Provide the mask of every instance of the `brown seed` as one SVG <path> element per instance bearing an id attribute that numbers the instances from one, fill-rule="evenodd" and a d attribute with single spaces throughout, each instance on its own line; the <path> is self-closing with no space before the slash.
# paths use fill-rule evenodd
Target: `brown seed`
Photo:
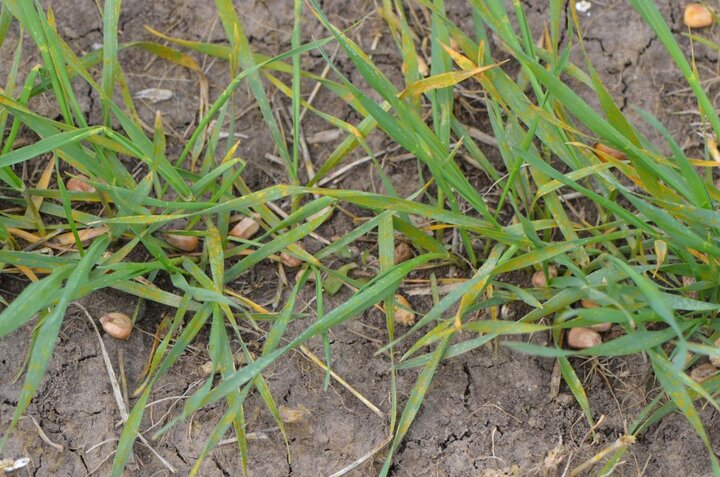
<path id="1" fill-rule="evenodd" d="M 695 381 L 699 383 L 707 379 L 717 372 L 717 368 L 709 363 L 704 363 L 696 366 L 690 373 L 690 377 Z"/>
<path id="2" fill-rule="evenodd" d="M 587 328 L 600 332 L 605 332 L 609 331 L 612 327 L 612 323 L 598 323 L 600 324 L 591 325 Z M 581 307 L 588 309 L 592 308 L 596 308 L 600 306 L 599 304 L 591 300 L 587 299 L 581 299 Z"/>
<path id="3" fill-rule="evenodd" d="M 598 332 L 588 328 L 579 327 L 570 329 L 567 334 L 567 342 L 570 347 L 576 349 L 584 349 L 596 346 L 602 343 L 602 339 Z"/>
<path id="4" fill-rule="evenodd" d="M 306 218 L 306 223 L 320 218 L 327 214 L 323 222 L 327 221 L 332 217 L 334 210 L 333 206 L 328 206 L 311 215 Z"/>
<path id="5" fill-rule="evenodd" d="M 123 340 L 127 340 L 132 330 L 132 322 L 130 318 L 123 313 L 117 312 L 111 312 L 101 317 L 99 320 L 105 332 L 116 339 Z"/>
<path id="6" fill-rule="evenodd" d="M 419 73 L 424 77 L 428 76 L 430 71 L 427 63 L 422 56 L 418 55 L 417 58 L 417 68 Z"/>
<path id="7" fill-rule="evenodd" d="M 310 273 L 307 277 L 306 282 L 310 283 L 314 283 L 316 282 L 316 278 L 315 273 Z M 303 270 L 299 270 L 295 276 L 295 281 L 299 281 L 305 271 Z"/>
<path id="8" fill-rule="evenodd" d="M 541 270 L 534 273 L 532 277 L 532 283 L 533 287 L 538 288 L 542 288 L 547 286 L 547 282 L 545 276 L 545 271 Z M 556 267 L 552 265 L 548 267 L 548 275 L 550 279 L 557 277 L 558 273 Z"/>
<path id="9" fill-rule="evenodd" d="M 175 234 L 169 233 L 164 235 L 167 242 L 174 247 L 180 250 L 187 252 L 193 252 L 198 248 L 199 240 L 197 236 Z"/>
<path id="10" fill-rule="evenodd" d="M 710 356 L 709 357 L 710 363 L 717 368 L 720 368 L 720 356 L 716 356 L 712 355 Z M 715 341 L 715 344 L 716 348 L 720 348 L 720 337 L 719 339 Z"/>
<path id="11" fill-rule="evenodd" d="M 609 331 L 612 327 L 613 323 L 609 322 L 607 323 L 601 323 L 589 326 L 590 329 L 601 333 Z"/>
<path id="12" fill-rule="evenodd" d="M 406 261 L 413 257 L 412 247 L 408 244 L 404 242 L 400 242 L 395 248 L 394 253 L 394 263 L 398 264 Z"/>
<path id="13" fill-rule="evenodd" d="M 702 28 L 710 26 L 713 24 L 713 19 L 712 12 L 706 6 L 696 3 L 690 3 L 685 7 L 683 21 L 684 19 L 684 24 L 690 28 Z"/>
<path id="14" fill-rule="evenodd" d="M 400 324 L 406 326 L 412 326 L 415 322 L 415 313 L 411 311 L 412 309 L 410 304 L 404 296 L 397 294 L 395 297 L 396 304 L 395 311 L 395 321 Z"/>
<path id="15" fill-rule="evenodd" d="M 607 160 L 604 155 L 610 156 L 618 160 L 624 160 L 627 158 L 626 154 L 611 147 L 600 143 L 596 143 L 593 147 L 598 151 L 604 154 L 596 154 L 601 161 L 606 162 Z"/>
<path id="16" fill-rule="evenodd" d="M 77 192 L 96 193 L 96 189 L 88 183 L 89 179 L 83 175 L 79 175 L 69 179 L 66 184 L 66 188 L 70 191 Z"/>
<path id="17" fill-rule="evenodd" d="M 342 130 L 338 129 L 330 129 L 328 130 L 320 131 L 311 135 L 306 138 L 306 142 L 309 144 L 320 144 L 332 142 L 340 138 L 344 134 Z"/>
<path id="18" fill-rule="evenodd" d="M 103 225 L 99 227 L 76 230 L 80 241 L 84 243 L 109 231 L 108 227 Z M 66 233 L 55 237 L 55 242 L 60 245 L 67 246 L 75 244 L 75 235 L 71 232 Z"/>
<path id="19" fill-rule="evenodd" d="M 294 268 L 303 264 L 303 260 L 295 257 L 283 251 L 280 255 L 280 257 L 282 264 L 290 268 Z M 302 244 L 299 243 L 295 244 L 303 250 L 305 250 Z"/>
<path id="20" fill-rule="evenodd" d="M 241 220 L 230 230 L 229 235 L 238 238 L 247 240 L 251 238 L 259 231 L 260 227 L 259 223 L 252 218 L 246 217 Z"/>

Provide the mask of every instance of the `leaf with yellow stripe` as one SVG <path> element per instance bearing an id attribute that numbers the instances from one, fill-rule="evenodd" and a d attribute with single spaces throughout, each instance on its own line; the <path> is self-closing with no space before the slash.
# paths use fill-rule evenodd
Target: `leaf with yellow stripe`
<path id="1" fill-rule="evenodd" d="M 478 67 L 467 70 L 455 71 L 438 74 L 412 83 L 399 94 L 400 99 L 408 97 L 413 98 L 429 91 L 454 85 L 466 80 L 474 76 L 501 65 L 506 62 Z"/>

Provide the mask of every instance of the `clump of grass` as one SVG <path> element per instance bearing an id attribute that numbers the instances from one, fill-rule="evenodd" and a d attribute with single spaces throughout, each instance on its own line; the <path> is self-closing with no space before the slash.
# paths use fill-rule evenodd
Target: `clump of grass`
<path id="1" fill-rule="evenodd" d="M 619 441 L 596 456 L 603 473 L 612 470 L 640 433 L 672 411 L 682 412 L 705 444 L 716 476 L 720 468 L 693 402 L 700 398 L 718 407 L 713 395 L 720 389 L 720 375 L 696 383 L 686 373 L 704 356 L 720 356 L 715 342 L 720 332 L 713 318 L 717 312 L 720 215 L 715 211 L 720 192 L 696 167 L 717 164 L 688 158 L 667 131 L 647 111 L 638 113 L 663 136 L 673 156 L 667 158 L 624 117 L 589 60 L 578 66 L 568 60 L 574 43 L 583 48 L 579 23 L 570 1 L 568 31 L 560 44 L 564 1 L 550 0 L 549 31 L 537 45 L 519 1 L 508 11 L 501 0 L 470 0 L 474 30 L 470 35 L 447 18 L 442 0 L 418 0 L 430 23 L 429 77 L 406 6 L 400 1 L 383 0 L 380 11 L 403 59 L 404 89 L 398 90 L 348 34 L 331 23 L 314 0 L 295 0 L 291 50 L 274 57 L 253 54 L 239 17 L 230 0 L 215 0 L 229 45 L 194 42 L 149 31 L 173 47 L 151 42 L 118 43 L 119 0 L 106 0 L 103 15 L 103 50 L 78 57 L 56 32 L 53 14 L 32 2 L 5 0 L 0 17 L 0 44 L 14 21 L 27 33 L 43 60 L 20 85 L 15 84 L 25 45 L 18 41 L 7 84 L 0 96 L 3 137 L 0 172 L 5 198 L 26 212 L 4 212 L 0 227 L 2 272 L 27 275 L 30 284 L 0 315 L 0 338 L 36 319 L 23 388 L 0 449 L 35 395 L 53 351 L 69 303 L 94 291 L 110 287 L 175 309 L 140 385 L 117 447 L 111 475 L 120 476 L 129 459 L 151 391 L 205 326 L 210 328 L 211 370 L 219 370 L 219 382 L 211 375 L 160 434 L 205 405 L 225 400 L 226 408 L 190 473 L 196 476 L 203 459 L 232 426 L 244 471 L 248 471 L 244 403 L 250 391 L 257 391 L 285 436 L 282 418 L 261 372 L 280 357 L 314 337 L 322 337 L 329 380 L 333 355 L 326 332 L 372 307 L 380 305 L 386 316 L 391 387 L 389 427 L 393 436 L 381 475 L 389 473 L 393 455 L 415 418 L 439 363 L 495 340 L 515 350 L 554 359 L 591 426 L 595 421 L 592 405 L 572 365 L 572 356 L 604 357 L 646 353 L 661 389 Z M 149 127 L 139 119 L 117 55 L 123 48 L 140 48 L 197 73 L 202 97 L 198 125 L 177 157 L 168 157 L 162 117 Z M 317 187 L 358 148 L 375 157 L 365 138 L 376 128 L 414 157 L 433 186 L 420 184 L 412 197 L 400 197 L 378 166 L 386 194 Z M 243 83 L 250 88 L 285 169 L 287 182 L 253 192 L 244 181 L 236 143 L 223 152 L 217 147 L 220 124 L 234 137 L 234 94 Z M 449 263 L 464 267 L 466 278 L 441 298 L 436 287 L 434 304 L 404 334 L 395 329 L 396 291 L 408 273 L 424 265 Z M 283 254 L 303 264 L 280 312 L 272 313 L 230 289 L 231 282 L 261 262 Z M 502 166 L 495 168 L 456 115 L 455 90 L 462 81 L 478 81 Z M 633 6 L 654 29 L 694 91 L 700 110 L 717 136 L 720 121 L 698 79 L 652 2 L 633 1 Z M 316 172 L 301 167 L 301 120 L 305 109 L 347 135 Z M 363 235 L 377 238 L 380 272 L 365 284 L 326 263 Z M 300 246 L 342 202 L 370 211 L 373 216 L 312 255 Z M 318 85 L 339 97 L 364 119 L 352 125 L 317 108 L 299 94 L 303 83 Z M 565 330 L 611 322 L 619 336 L 588 349 L 565 350 Z M 210 105 L 205 74 L 190 52 L 226 59 L 232 80 Z M 318 318 L 295 337 L 286 334 L 299 295 L 314 275 Z M 87 124 L 70 80 L 84 79 L 101 97 L 102 123 Z M 383 99 L 379 104 L 336 69 L 325 49 L 338 44 L 371 89 Z M 470 181 L 458 163 L 465 154 L 502 192 L 493 204 Z M 569 191 L 593 201 L 601 220 L 592 225 L 571 214 L 564 201 Z M 286 136 L 269 106 L 268 87 L 290 98 L 292 130 Z M 329 311 L 323 307 L 323 275 L 354 290 L 348 301 Z M 188 226 L 175 234 L 199 238 L 198 253 L 176 254 L 162 233 L 181 221 Z M 231 214 L 238 212 L 260 223 L 260 233 L 252 238 L 228 238 Z M 417 381 L 401 413 L 395 390 L 395 373 L 420 367 Z M 517 269 L 543 273 L 543 286 L 523 289 L 498 278 Z M 27 106 L 40 93 L 55 100 L 62 120 L 41 117 Z M 245 345 L 240 322 L 266 333 L 261 355 L 255 359 Z M 301 69 L 301 56 L 315 50 L 325 56 L 331 75 L 318 75 Z M 28 184 L 17 172 L 18 164 L 46 160 L 45 173 L 38 184 Z M 327 29 L 328 37 L 303 44 L 302 24 L 311 14 Z M 547 348 L 502 337 L 547 330 L 556 344 Z M 509 75 L 490 45 L 491 32 L 521 69 L 516 77 Z M 519 300 L 533 309 L 515 321 L 499 317 L 498 308 Z M 95 192 L 66 189 L 68 167 L 85 176 Z M 396 264 L 397 235 L 418 253 Z M 602 111 L 593 110 L 573 88 L 583 87 L 596 94 Z M 145 176 L 136 181 L 119 157 L 143 163 Z M 15 147 L 21 125 L 39 137 L 33 144 Z M 160 272 L 169 275 L 175 288 L 171 293 L 153 284 Z M 291 212 L 281 217 L 269 204 L 288 198 Z M 139 263 L 130 258 L 134 249 L 145 249 L 151 258 Z M 42 243 L 63 251 L 53 256 L 34 251 Z M 238 365 L 230 343 L 237 342 L 245 359 Z M 89 213 L 73 209 L 81 203 L 96 203 Z M 411 218 L 422 218 L 433 226 L 419 228 Z M 599 306 L 572 307 L 585 298 Z M 400 357 L 395 350 L 402 342 L 410 349 Z M 608 154 L 597 142 L 624 154 Z M 57 244 L 55 237 L 65 231 L 66 243 Z M 100 229 L 100 234 L 85 242 L 88 232 Z"/>

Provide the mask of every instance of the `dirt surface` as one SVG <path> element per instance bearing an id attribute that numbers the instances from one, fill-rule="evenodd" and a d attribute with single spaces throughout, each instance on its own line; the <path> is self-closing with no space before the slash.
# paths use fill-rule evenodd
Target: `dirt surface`
<path id="1" fill-rule="evenodd" d="M 417 418 L 394 460 L 393 475 L 497 476 L 502 475 L 561 475 L 564 469 L 577 466 L 619 438 L 655 389 L 647 363 L 641 358 L 573 361 L 586 387 L 595 416 L 606 416 L 594 435 L 564 384 L 558 396 L 549 397 L 554 362 L 488 347 L 442 363 Z M 10 441 L 6 454 L 31 458 L 30 474 L 39 476 L 107 475 L 120 431 L 118 410 L 95 332 L 81 309 L 71 306 L 45 383 Z M 257 476 L 330 476 L 386 441 L 389 424 L 334 381 L 325 393 L 322 388 L 323 371 L 297 351 L 280 360 L 264 374 L 278 404 L 310 412 L 302 421 L 288 425 L 290 459 L 279 431 L 257 395 L 251 395 L 246 408 L 250 446 L 250 472 Z M 624 1 L 604 0 L 581 17 L 588 54 L 623 110 L 635 120 L 634 105 L 654 112 L 685 148 L 700 154 L 699 117 L 688 112 L 692 108 L 682 80 L 658 40 Z M 385 339 L 384 319 L 373 309 L 331 332 L 334 371 L 387 414 L 390 392 L 387 355 L 373 356 Z M 169 151 L 179 151 L 182 137 L 197 119 L 198 88 L 195 74 L 133 49 L 120 54 L 132 92 L 156 86 L 173 90 L 173 99 L 159 104 L 138 103 L 140 115 L 150 124 L 159 109 L 176 140 L 170 140 Z M 701 442 L 681 416 L 671 415 L 641 436 L 617 470 L 617 475 L 709 475 L 710 467 Z M 124 1 L 121 19 L 121 42 L 153 38 L 142 27 L 146 24 L 168 34 L 192 40 L 226 42 L 212 3 L 202 0 Z M 142 429 L 148 437 L 179 410 L 184 401 L 202 382 L 201 365 L 209 359 L 203 335 L 155 389 Z M 274 55 L 289 48 L 293 3 L 286 0 L 245 0 L 236 2 L 254 49 Z M 266 160 L 271 143 L 257 108 L 250 108 L 248 91 L 240 90 L 238 131 L 244 135 L 239 154 L 249 162 L 244 178 L 255 189 L 286 181 L 281 169 Z M 182 475 L 187 474 L 224 408 L 215 404 L 150 445 Z M 103 334 L 102 339 L 117 373 L 122 363 L 130 392 L 136 387 L 153 343 L 152 336 L 166 309 L 148 303 L 129 342 L 119 342 Z M 60 33 L 76 51 L 89 51 L 103 39 L 96 4 L 91 0 L 56 0 L 52 2 Z M 12 382 L 16 371 L 21 368 L 32 331 L 28 325 L 0 343 L 0 426 L 9 423 L 22 381 Z M 240 278 L 231 286 L 270 307 L 277 287 L 276 269 L 267 265 Z M 241 474 L 237 445 L 231 443 L 218 446 L 203 463 L 202 476 L 228 476 Z M 80 301 L 94 319 L 109 311 L 133 312 L 136 299 L 105 291 Z M 384 169 L 403 196 L 419 187 L 415 162 L 394 160 L 387 156 Z M 373 11 L 372 2 L 342 1 L 323 2 L 329 17 L 342 27 Z M 136 443 L 134 461 L 126 474 L 139 476 L 170 475 L 159 459 L 146 447 Z M 383 34 L 373 52 L 374 59 L 399 84 L 401 63 L 387 34 Z M 382 191 L 378 176 L 370 166 L 340 181 L 338 187 Z M 208 73 L 212 98 L 229 80 L 226 64 L 197 57 Z M 386 31 L 383 22 L 373 14 L 353 35 L 369 51 L 375 34 Z M 313 104 L 324 111 L 350 121 L 358 119 L 335 98 L 322 92 Z M 685 48 L 689 41 L 681 36 L 681 2 L 661 1 L 661 10 Z M 697 64 L 703 79 L 716 78 L 717 54 L 696 45 Z M 540 32 L 546 19 L 547 1 L 525 1 L 533 30 Z M 78 82 L 79 98 L 91 121 L 99 119 L 97 96 Z M 399 373 L 398 387 L 402 405 L 417 376 L 416 369 Z M 381 451 L 349 475 L 373 475 L 379 470 L 385 452 Z M 340 213 L 320 231 L 328 237 L 348 229 L 349 219 Z M 712 441 L 720 443 L 718 416 L 712 409 L 702 410 Z M 4 297 L 13 298 L 25 284 L 15 277 L 5 277 L 0 284 Z M 451 14 L 470 30 L 465 2 L 448 2 Z M 317 167 L 326 157 L 334 143 L 309 146 Z M 307 137 L 328 127 L 309 115 L 303 125 Z M 369 141 L 375 151 L 393 147 L 381 134 L 374 134 Z M 467 171 L 478 188 L 487 189 L 490 181 L 469 166 Z M 353 81 L 362 82 L 341 54 L 336 63 Z M 421 313 L 429 308 L 428 296 L 412 296 L 411 303 Z M 303 66 L 318 73 L 325 66 L 318 54 Z M 0 77 L 4 77 L 12 49 L 0 52 Z M 276 93 L 272 103 L 284 116 L 290 104 Z M 657 134 L 637 120 L 637 127 L 663 149 Z M 313 22 L 305 29 L 305 38 L 325 35 Z M 52 115 L 50 103 L 39 97 L 33 107 Z M 500 161 L 495 149 L 481 146 L 491 160 Z M 323 355 L 320 341 L 307 345 L 313 353 Z M 340 292 L 326 306 L 336 306 L 347 296 Z M 22 69 L 27 72 L 37 59 L 29 56 Z M 488 130 L 480 112 L 475 127 Z M 291 334 L 307 325 L 299 321 L 291 326 Z M 532 340 L 541 344 L 548 338 L 537 334 Z M 709 82 L 711 96 L 717 93 L 717 84 Z M 576 53 L 572 59 L 581 65 L 583 56 Z"/>

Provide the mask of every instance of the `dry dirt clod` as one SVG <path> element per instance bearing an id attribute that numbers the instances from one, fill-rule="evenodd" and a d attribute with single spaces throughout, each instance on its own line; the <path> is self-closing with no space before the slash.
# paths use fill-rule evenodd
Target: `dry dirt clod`
<path id="1" fill-rule="evenodd" d="M 18 459 L 0 459 L 0 470 L 3 474 L 8 476 L 17 475 L 19 470 L 25 468 L 30 462 L 30 458 L 25 457 Z"/>
<path id="2" fill-rule="evenodd" d="M 713 17 L 710 9 L 703 5 L 696 3 L 690 3 L 685 7 L 683 19 L 685 25 L 691 28 L 702 28 L 710 26 L 713 24 Z"/>
<path id="3" fill-rule="evenodd" d="M 413 254 L 412 247 L 408 244 L 404 242 L 400 242 L 394 249 L 394 263 L 397 264 L 404 262 L 412 258 Z"/>
<path id="4" fill-rule="evenodd" d="M 295 257 L 285 252 L 281 252 L 280 259 L 283 265 L 290 268 L 294 268 L 303 264 L 303 260 Z M 301 243 L 295 244 L 303 250 L 306 250 Z"/>
<path id="5" fill-rule="evenodd" d="M 407 299 L 403 296 L 399 294 L 395 295 L 395 300 L 399 306 L 395 306 L 395 321 L 400 324 L 406 326 L 412 326 L 415 322 L 415 313 L 411 311 L 411 306 Z M 406 307 L 407 309 L 403 308 L 401 307 Z"/>
<path id="6" fill-rule="evenodd" d="M 720 356 L 709 356 L 710 363 L 716 368 L 720 368 Z M 716 348 L 720 348 L 720 337 L 719 339 L 715 341 L 715 344 Z"/>
<path id="7" fill-rule="evenodd" d="M 308 409 L 301 405 L 297 408 L 293 408 L 282 405 L 278 407 L 278 413 L 281 421 L 286 424 L 291 424 L 300 422 L 304 420 L 309 416 L 310 412 Z"/>
<path id="8" fill-rule="evenodd" d="M 596 143 L 593 147 L 598 151 L 619 160 L 624 160 L 627 158 L 626 154 L 611 147 L 601 143 Z M 595 153 L 601 161 L 606 161 L 602 154 L 599 154 Z"/>
<path id="9" fill-rule="evenodd" d="M 214 369 L 212 363 L 212 361 L 207 361 L 200 366 L 200 372 L 203 377 L 205 377 L 209 376 L 214 373 Z"/>
<path id="10" fill-rule="evenodd" d="M 602 343 L 602 339 L 600 335 L 597 331 L 587 328 L 579 327 L 570 329 L 567 334 L 567 342 L 570 347 L 576 349 L 584 349 L 596 346 Z"/>
<path id="11" fill-rule="evenodd" d="M 198 248 L 199 240 L 197 236 L 183 235 L 169 233 L 164 235 L 167 242 L 174 247 L 185 252 L 194 252 Z"/>
<path id="12" fill-rule="evenodd" d="M 694 277 L 688 276 L 683 276 L 682 279 L 682 285 L 686 288 L 692 286 L 696 281 Z M 689 291 L 688 293 L 688 297 L 694 299 L 698 299 L 699 295 L 698 291 Z"/>
<path id="13" fill-rule="evenodd" d="M 67 190 L 74 192 L 78 192 L 95 193 L 96 189 L 88 183 L 89 180 L 90 179 L 83 175 L 79 175 L 69 179 L 66 184 Z"/>
<path id="14" fill-rule="evenodd" d="M 690 373 L 690 377 L 695 381 L 699 383 L 709 378 L 718 371 L 716 367 L 709 363 L 704 363 L 696 366 Z"/>
<path id="15" fill-rule="evenodd" d="M 105 332 L 114 338 L 121 340 L 127 340 L 132 330 L 132 322 L 128 315 L 118 312 L 112 312 L 102 316 L 99 320 Z"/>
<path id="16" fill-rule="evenodd" d="M 209 376 L 212 374 L 216 374 L 220 372 L 220 369 L 214 367 L 211 360 L 200 365 L 199 369 L 202 376 L 205 377 Z M 241 353 L 235 354 L 233 360 L 235 364 L 236 368 L 238 368 L 246 364 L 247 360 L 245 355 Z M 254 357 L 254 354 L 250 355 Z"/>
<path id="17" fill-rule="evenodd" d="M 542 288 L 547 286 L 547 283 L 544 270 L 541 270 L 534 273 L 532 277 L 532 283 L 533 287 L 538 288 Z M 550 279 L 556 278 L 558 274 L 557 268 L 552 265 L 548 267 L 548 275 Z"/>
<path id="18" fill-rule="evenodd" d="M 259 223 L 252 218 L 246 217 L 241 220 L 229 231 L 229 235 L 238 238 L 247 240 L 251 238 L 259 231 L 260 227 Z"/>

